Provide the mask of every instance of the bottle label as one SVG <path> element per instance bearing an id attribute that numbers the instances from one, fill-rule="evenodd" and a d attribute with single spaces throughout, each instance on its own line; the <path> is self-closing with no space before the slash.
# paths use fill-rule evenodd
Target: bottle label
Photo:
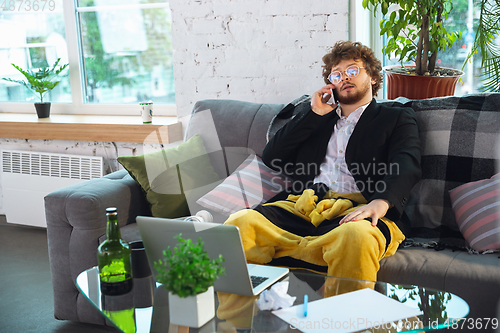
<path id="1" fill-rule="evenodd" d="M 108 265 L 106 265 L 99 269 L 99 273 L 101 281 L 106 282 L 112 283 L 117 282 L 121 282 L 131 278 L 130 272 L 126 270 L 124 261 L 120 259 L 112 260 L 112 262 Z"/>

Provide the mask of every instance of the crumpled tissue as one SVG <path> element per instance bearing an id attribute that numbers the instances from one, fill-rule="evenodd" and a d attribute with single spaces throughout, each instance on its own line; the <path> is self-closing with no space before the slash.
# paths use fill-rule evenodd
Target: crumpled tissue
<path id="1" fill-rule="evenodd" d="M 271 289 L 263 291 L 260 296 L 257 302 L 258 307 L 262 310 L 277 310 L 281 308 L 285 309 L 292 306 L 296 298 L 287 294 L 288 287 L 289 285 L 289 281 L 283 281 L 272 285 Z"/>

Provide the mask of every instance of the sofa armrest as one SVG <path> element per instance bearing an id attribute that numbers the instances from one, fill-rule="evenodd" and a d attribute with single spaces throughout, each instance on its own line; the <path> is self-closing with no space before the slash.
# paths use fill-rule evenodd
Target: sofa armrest
<path id="1" fill-rule="evenodd" d="M 54 314 L 57 319 L 61 319 L 100 324 L 104 324 L 104 319 L 79 292 L 76 286 L 75 281 L 78 274 L 87 269 L 97 265 L 97 257 L 98 237 L 105 233 L 106 225 L 106 218 L 105 209 L 112 206 L 117 207 L 120 227 L 135 222 L 135 217 L 139 215 L 150 215 L 150 209 L 141 189 L 125 170 L 120 170 L 104 177 L 87 181 L 63 188 L 48 194 L 45 198 L 45 207 L 47 226 L 48 247 L 54 293 Z"/>

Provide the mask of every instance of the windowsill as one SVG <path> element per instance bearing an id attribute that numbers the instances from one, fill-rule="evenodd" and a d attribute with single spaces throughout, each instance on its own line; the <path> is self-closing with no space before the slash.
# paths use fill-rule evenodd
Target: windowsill
<path id="1" fill-rule="evenodd" d="M 23 139 L 59 140 L 140 143 L 158 143 L 160 139 L 162 144 L 166 144 L 182 140 L 182 125 L 175 116 L 154 116 L 152 124 L 143 124 L 140 116 L 79 115 L 72 115 L 52 114 L 50 118 L 39 119 L 36 114 L 10 113 L 0 113 L 0 138 Z"/>

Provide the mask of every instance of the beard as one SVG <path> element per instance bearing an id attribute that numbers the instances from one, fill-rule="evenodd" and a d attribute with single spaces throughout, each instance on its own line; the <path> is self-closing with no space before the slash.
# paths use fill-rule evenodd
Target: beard
<path id="1" fill-rule="evenodd" d="M 369 78 L 359 86 L 354 86 L 358 88 L 357 92 L 353 93 L 354 94 L 348 93 L 347 95 L 343 95 L 339 93 L 337 98 L 339 103 L 348 105 L 355 104 L 363 99 L 368 93 L 371 88 L 372 90 L 370 78 Z M 348 83 L 345 85 L 350 84 L 352 83 Z"/>

